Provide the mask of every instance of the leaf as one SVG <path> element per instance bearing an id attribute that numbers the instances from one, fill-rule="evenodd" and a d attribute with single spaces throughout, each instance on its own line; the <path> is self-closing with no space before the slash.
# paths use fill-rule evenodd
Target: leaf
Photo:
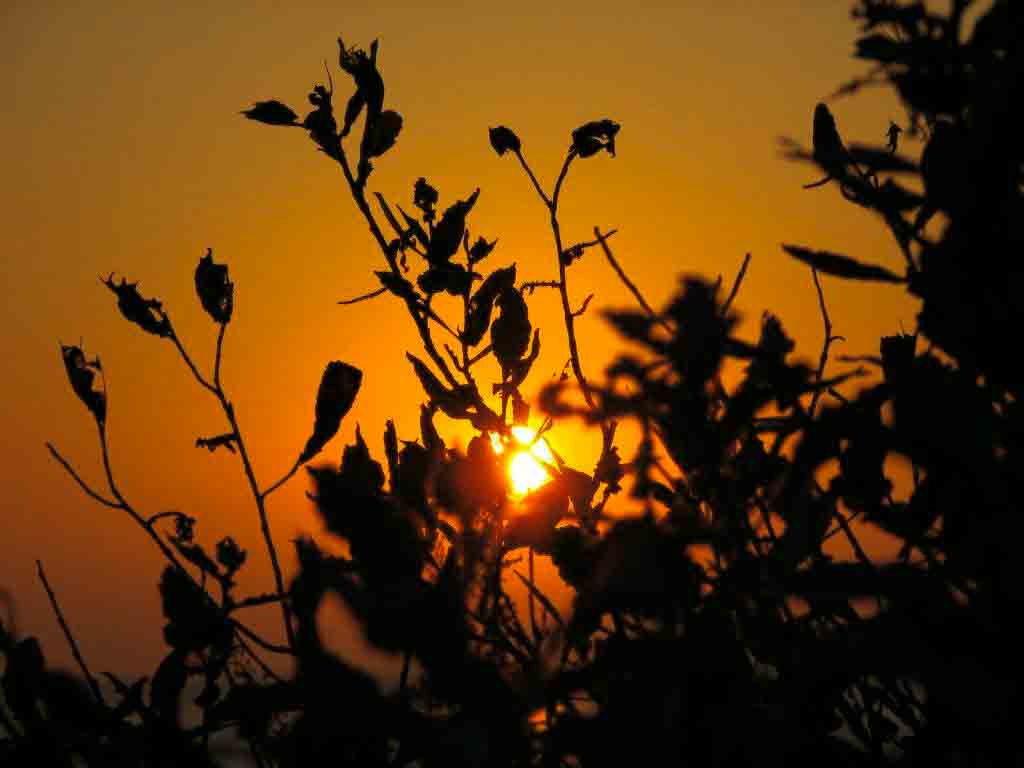
<path id="1" fill-rule="evenodd" d="M 448 262 L 456 252 L 463 239 L 465 229 L 466 217 L 474 206 L 480 192 L 478 187 L 470 197 L 463 201 L 457 201 L 446 210 L 435 227 L 427 251 L 426 258 L 432 265 L 436 265 Z"/>
<path id="2" fill-rule="evenodd" d="M 449 393 L 440 381 L 426 365 L 426 364 L 410 353 L 406 353 L 406 357 L 412 364 L 415 372 L 425 392 L 430 400 L 434 402 L 440 402 L 448 399 Z"/>
<path id="3" fill-rule="evenodd" d="M 368 146 L 368 157 L 379 157 L 393 147 L 401 130 L 403 123 L 401 115 L 392 110 L 384 110 L 374 122 L 370 129 L 371 133 Z"/>
<path id="4" fill-rule="evenodd" d="M 362 373 L 359 369 L 341 361 L 333 361 L 328 364 L 322 377 L 318 391 L 315 407 L 315 420 L 313 433 L 308 440 L 298 460 L 301 463 L 305 463 L 322 450 L 324 446 L 338 431 L 342 418 L 351 408 L 361 385 Z"/>
<path id="5" fill-rule="evenodd" d="M 265 101 L 255 102 L 251 108 L 242 111 L 241 114 L 245 115 L 248 119 L 270 125 L 284 126 L 297 124 L 298 115 L 289 107 L 276 99 Z"/>
<path id="6" fill-rule="evenodd" d="M 430 245 L 430 240 L 422 226 L 415 218 L 410 216 L 399 206 L 397 206 L 400 213 L 402 215 L 411 231 L 423 248 L 428 249 Z"/>
<path id="7" fill-rule="evenodd" d="M 821 272 L 843 278 L 894 283 L 904 283 L 907 279 L 877 265 L 863 263 L 844 255 L 823 251 L 814 251 L 800 246 L 783 244 L 783 249 L 792 256 L 802 262 Z"/>
<path id="8" fill-rule="evenodd" d="M 507 268 L 499 269 L 489 275 L 484 281 L 469 302 L 466 327 L 462 333 L 462 339 L 468 346 L 475 346 L 481 341 L 489 325 L 494 302 L 500 292 L 513 287 L 516 279 L 516 265 Z"/>

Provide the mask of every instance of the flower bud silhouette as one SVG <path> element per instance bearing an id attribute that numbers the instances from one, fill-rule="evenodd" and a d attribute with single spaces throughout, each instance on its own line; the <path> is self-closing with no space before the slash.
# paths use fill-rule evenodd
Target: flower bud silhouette
<path id="1" fill-rule="evenodd" d="M 194 276 L 196 290 L 204 310 L 219 324 L 227 324 L 231 318 L 233 307 L 233 284 L 228 278 L 228 265 L 216 264 L 212 259 L 212 249 L 208 248 L 205 256 L 201 257 Z"/>
<path id="2" fill-rule="evenodd" d="M 123 277 L 120 283 L 114 283 L 112 274 L 102 281 L 118 298 L 118 307 L 124 317 L 147 332 L 162 338 L 170 337 L 172 332 L 170 324 L 162 309 L 162 303 L 156 299 L 145 299 L 138 292 L 138 283 L 128 283 Z"/>
<path id="3" fill-rule="evenodd" d="M 620 128 L 619 124 L 609 119 L 589 122 L 572 131 L 572 144 L 571 149 L 583 158 L 592 156 L 603 150 L 607 150 L 611 156 L 615 157 L 615 138 Z"/>
<path id="4" fill-rule="evenodd" d="M 521 142 L 517 135 L 511 130 L 503 125 L 488 129 L 491 146 L 499 156 L 504 155 L 508 150 L 518 154 L 521 150 Z"/>

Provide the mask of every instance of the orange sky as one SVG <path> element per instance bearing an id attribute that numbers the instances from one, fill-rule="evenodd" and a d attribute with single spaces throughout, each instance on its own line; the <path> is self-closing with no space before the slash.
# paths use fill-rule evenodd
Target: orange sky
<path id="1" fill-rule="evenodd" d="M 809 144 L 813 106 L 862 67 L 850 57 L 855 31 L 846 2 L 695 0 L 678 3 L 450 3 L 430 8 L 417 3 L 244 4 L 244 10 L 208 10 L 198 3 L 166 3 L 141 13 L 134 4 L 106 3 L 106 11 L 14 1 L 0 9 L 0 63 L 7 74 L 1 130 L 0 228 L 3 250 L 2 348 L 6 362 L 0 584 L 15 595 L 20 629 L 39 635 L 53 661 L 70 659 L 34 574 L 34 560 L 41 557 L 93 667 L 142 674 L 159 655 L 158 552 L 124 515 L 89 502 L 49 457 L 42 443 L 51 439 L 90 481 L 100 484 L 101 468 L 93 423 L 68 386 L 57 346 L 84 338 L 87 354 L 100 354 L 109 380 L 111 453 L 123 490 L 144 514 L 175 508 L 200 518 L 199 537 L 208 544 L 231 532 L 251 553 L 246 590 L 272 588 L 253 507 L 236 459 L 195 449 L 194 437 L 225 431 L 216 403 L 196 386 L 171 346 L 123 322 L 97 276 L 117 270 L 163 301 L 198 363 L 210 366 L 216 329 L 193 295 L 192 270 L 207 246 L 228 263 L 236 286 L 236 314 L 228 332 L 224 378 L 264 485 L 288 467 L 310 431 L 317 383 L 327 360 L 343 359 L 364 369 L 363 392 L 324 457 L 336 458 L 359 420 L 379 458 L 384 419 L 394 417 L 403 438 L 415 437 L 420 393 L 403 351 L 419 349 L 414 328 L 399 303 L 384 299 L 345 308 L 334 302 L 374 289 L 382 261 L 336 170 L 300 133 L 258 126 L 237 115 L 254 100 L 279 97 L 304 114 L 306 93 L 330 61 L 343 105 L 351 82 L 336 72 L 336 35 L 362 45 L 379 36 L 387 104 L 406 118 L 397 147 L 378 162 L 369 187 L 405 204 L 421 174 L 442 192 L 441 206 L 483 188 L 470 222 L 473 233 L 501 239 L 489 266 L 517 262 L 521 279 L 552 279 L 558 275 L 544 210 L 513 158 L 494 156 L 486 129 L 501 122 L 517 130 L 533 168 L 549 187 L 576 125 L 606 116 L 622 123 L 617 154 L 576 163 L 563 194 L 563 232 L 568 243 L 589 238 L 594 225 L 621 229 L 613 247 L 630 275 L 656 306 L 667 300 L 684 270 L 731 278 L 748 250 L 754 258 L 738 305 L 751 325 L 767 307 L 779 313 L 807 359 L 816 359 L 822 331 L 810 274 L 778 248 L 782 241 L 840 250 L 899 270 L 902 262 L 878 221 L 842 202 L 834 188 L 802 191 L 815 170 L 780 158 L 776 138 L 789 135 Z M 914 326 L 914 307 L 898 289 L 846 285 L 824 278 L 835 330 L 849 339 L 837 352 L 874 353 L 879 335 Z M 846 140 L 883 141 L 889 118 L 903 119 L 894 99 L 882 91 L 832 105 Z M 527 388 L 534 392 L 567 358 L 556 292 L 534 297 L 530 317 L 542 330 L 543 350 Z M 269 502 L 275 536 L 290 562 L 289 538 L 319 530 L 299 476 Z M 569 272 L 574 304 L 596 291 L 595 307 L 629 304 L 629 296 L 594 251 Z M 617 346 L 593 308 L 578 324 L 584 368 L 594 378 Z M 568 425 L 555 431 L 552 443 L 584 469 L 592 466 L 597 444 Z"/>

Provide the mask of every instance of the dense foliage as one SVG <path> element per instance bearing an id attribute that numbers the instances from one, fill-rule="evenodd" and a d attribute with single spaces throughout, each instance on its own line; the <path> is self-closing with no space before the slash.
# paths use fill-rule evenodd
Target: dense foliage
<path id="1" fill-rule="evenodd" d="M 210 735 L 231 728 L 257 765 L 526 766 L 670 764 L 983 765 L 1014 762 L 1022 669 L 1018 556 L 1024 435 L 1011 333 L 1022 325 L 1022 126 L 1024 5 L 1002 0 L 978 8 L 959 0 L 942 16 L 917 3 L 860 0 L 857 53 L 872 69 L 840 89 L 837 98 L 870 86 L 893 87 L 907 110 L 907 128 L 891 125 L 887 147 L 846 143 L 827 105 L 813 110 L 813 148 L 789 150 L 826 174 L 813 185 L 878 214 L 906 263 L 901 273 L 845 255 L 788 244 L 785 250 L 812 270 L 826 330 L 817 369 L 798 363 L 779 318 L 765 313 L 757 341 L 737 338 L 733 288 L 688 275 L 667 308 L 655 312 L 627 280 L 601 231 L 575 244 L 564 243 L 557 212 L 563 183 L 574 162 L 614 153 L 619 124 L 602 118 L 573 130 L 563 168 L 549 194 L 528 166 L 521 138 L 506 126 L 489 130 L 494 151 L 516 159 L 550 216 L 559 279 L 522 283 L 491 240 L 469 234 L 479 189 L 440 208 L 441 195 L 423 178 L 412 184 L 412 214 L 367 191 L 374 170 L 399 139 L 403 118 L 387 108 L 375 43 L 366 51 L 340 43 L 339 68 L 353 80 L 339 129 L 333 83 L 315 86 L 305 118 L 278 101 L 257 102 L 244 115 L 261 123 L 299 129 L 340 169 L 384 259 L 378 295 L 403 303 L 422 340 L 422 356 L 407 354 L 425 393 L 418 438 L 404 440 L 386 425 L 384 466 L 372 457 L 360 433 L 338 464 L 309 467 L 326 532 L 347 542 L 346 556 L 330 555 L 310 537 L 297 542 L 298 572 L 286 585 L 266 520 L 266 497 L 326 447 L 357 398 L 362 372 L 338 360 L 325 366 L 310 438 L 279 482 L 258 485 L 220 373 L 221 350 L 234 301 L 227 267 L 204 255 L 194 273 L 198 298 L 219 329 L 215 367 L 209 378 L 194 366 L 161 304 L 127 281 L 106 280 L 127 320 L 176 346 L 197 382 L 221 403 L 229 429 L 196 444 L 237 453 L 250 486 L 277 581 L 273 594 L 236 596 L 234 578 L 248 556 L 228 537 L 209 550 L 183 513 L 141 515 L 119 491 L 107 455 L 102 367 L 77 346 L 62 349 L 72 388 L 96 420 L 109 489 L 92 490 L 51 445 L 52 454 L 95 501 L 127 512 L 168 558 L 160 583 L 168 653 L 151 678 L 129 682 L 110 675 L 106 696 L 77 653 L 86 682 L 46 670 L 37 640 L 0 630 L 4 658 L 1 757 L 3 765 L 213 765 Z M 602 431 L 603 454 L 588 472 L 553 457 L 548 481 L 512 509 L 505 462 L 517 440 L 510 430 L 530 414 L 520 390 L 540 349 L 526 299 L 542 288 L 560 292 L 569 357 L 563 379 L 545 388 L 539 404 L 548 421 L 578 416 Z M 916 332 L 881 338 L 879 350 L 839 377 L 823 377 L 833 335 L 817 274 L 902 284 L 921 301 Z M 587 251 L 602 252 L 637 296 L 638 310 L 605 313 L 629 345 L 598 382 L 585 377 L 576 341 L 566 276 Z M 321 647 L 317 610 L 330 594 L 342 598 L 372 645 L 404 656 L 403 675 L 394 693 Z M 534 554 L 550 556 L 575 596 L 565 617 L 533 582 Z M 269 602 L 282 608 L 284 644 L 259 639 L 240 619 L 240 608 Z M 853 518 L 896 536 L 904 546 L 893 562 L 874 561 L 857 540 Z M 470 423 L 477 433 L 464 452 L 447 447 L 433 423 L 437 412 Z M 643 439 L 629 462 L 620 460 L 615 424 L 638 422 Z M 856 558 L 842 563 L 821 552 L 829 537 L 846 536 Z M 912 486 L 898 495 L 887 472 L 897 458 L 912 467 Z M 919 159 L 899 153 L 903 129 L 925 140 Z M 294 676 L 282 676 L 261 659 L 271 652 L 294 661 Z M 608 498 L 628 489 L 626 517 L 605 514 Z M 528 603 L 517 606 L 505 589 L 512 579 L 527 584 Z M 836 387 L 873 368 L 862 387 Z M 721 374 L 739 371 L 731 391 Z"/>

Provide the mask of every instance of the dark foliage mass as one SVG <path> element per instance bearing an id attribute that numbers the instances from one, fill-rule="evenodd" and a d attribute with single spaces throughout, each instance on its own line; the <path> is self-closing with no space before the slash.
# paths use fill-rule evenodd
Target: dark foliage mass
<path id="1" fill-rule="evenodd" d="M 892 86 L 907 109 L 906 125 L 879 126 L 880 147 L 847 143 L 829 105 L 807 110 L 811 149 L 790 143 L 791 155 L 820 167 L 823 187 L 880 216 L 904 264 L 900 271 L 842 254 L 789 244 L 783 250 L 809 267 L 826 331 L 816 368 L 800 362 L 778 316 L 765 312 L 757 340 L 739 339 L 734 303 L 747 263 L 728 292 L 717 282 L 687 275 L 669 305 L 655 312 L 624 274 L 600 229 L 594 239 L 565 244 L 557 214 L 563 183 L 576 158 L 614 157 L 620 124 L 601 118 L 572 130 L 564 164 L 550 193 L 532 173 L 519 135 L 503 125 L 489 130 L 496 155 L 515 158 L 550 216 L 558 279 L 518 283 L 515 265 L 501 263 L 495 243 L 471 232 L 470 215 L 487 197 L 478 190 L 447 205 L 424 177 L 411 184 L 413 214 L 366 190 L 375 162 L 386 162 L 403 120 L 387 108 L 376 42 L 367 51 L 340 43 L 340 67 L 354 83 L 340 122 L 334 115 L 334 83 L 314 87 L 305 118 L 278 101 L 259 101 L 243 114 L 256 122 L 302 129 L 342 173 L 384 259 L 379 288 L 355 301 L 388 294 L 404 305 L 421 338 L 423 352 L 406 355 L 424 391 L 418 436 L 400 436 L 388 421 L 383 465 L 372 456 L 360 431 L 337 463 L 308 468 L 325 535 L 346 541 L 344 556 L 308 537 L 294 542 L 299 571 L 286 585 L 266 519 L 267 497 L 331 441 L 360 390 L 361 371 L 340 360 L 328 363 L 317 394 L 314 431 L 293 466 L 271 486 L 258 483 L 219 372 L 233 295 L 226 268 L 203 256 L 195 275 L 198 298 L 218 328 L 216 361 L 209 377 L 194 367 L 159 300 L 143 298 L 134 284 L 106 280 L 127 320 L 174 344 L 196 380 L 222 406 L 228 429 L 196 444 L 235 453 L 246 473 L 276 581 L 273 593 L 236 595 L 235 577 L 248 555 L 229 537 L 210 550 L 196 535 L 196 519 L 175 511 L 145 516 L 120 492 L 107 457 L 107 398 L 95 381 L 102 368 L 78 347 L 61 347 L 72 388 L 97 421 L 108 489 L 93 490 L 51 445 L 53 456 L 94 501 L 126 512 L 168 561 L 159 581 L 168 653 L 149 679 L 93 678 L 40 566 L 40 574 L 85 680 L 47 669 L 39 642 L 0 625 L 3 659 L 0 758 L 2 765 L 213 765 L 220 759 L 210 737 L 229 730 L 255 765 L 452 766 L 754 765 L 1013 765 L 1022 753 L 1016 723 L 1021 710 L 1020 557 L 1024 430 L 1012 334 L 1022 323 L 1022 87 L 1024 4 L 999 0 L 981 8 L 956 0 L 946 16 L 917 3 L 860 0 L 856 55 L 870 63 L 868 74 L 841 87 L 837 98 L 870 86 Z M 494 452 L 492 437 L 513 448 L 512 428 L 530 415 L 520 390 L 540 349 L 526 300 L 548 287 L 560 295 L 564 318 L 568 360 L 561 378 L 543 390 L 544 431 L 559 419 L 578 417 L 602 430 L 601 459 L 585 472 L 555 457 L 548 482 L 513 506 L 504 454 Z M 921 301 L 916 330 L 887 337 L 851 371 L 825 377 L 833 333 L 818 275 L 902 285 Z M 604 313 L 628 345 L 599 381 L 586 378 L 573 325 L 589 302 L 573 309 L 567 278 L 574 262 L 598 248 L 637 298 L 638 308 Z M 321 604 L 342 599 L 368 642 L 405 660 L 397 686 L 386 686 L 323 648 L 316 620 Z M 534 555 L 549 556 L 574 596 L 566 616 L 534 582 Z M 283 640 L 262 639 L 242 622 L 243 608 L 270 604 L 281 609 Z M 903 544 L 897 559 L 879 562 L 857 540 L 863 525 L 882 529 Z M 470 423 L 478 433 L 463 451 L 447 447 L 434 422 L 438 412 Z M 638 423 L 643 437 L 630 461 L 620 459 L 616 424 Z M 834 535 L 846 539 L 855 558 L 835 561 L 822 550 Z M 899 493 L 889 473 L 895 459 L 911 469 L 912 481 Z M 919 158 L 901 154 L 901 135 L 923 142 Z M 622 514 L 608 515 L 608 499 L 628 488 Z M 288 674 L 264 661 L 268 654 L 288 660 Z M 505 591 L 512 583 L 527 590 L 520 605 Z M 345 138 L 355 132 L 356 158 L 350 161 Z"/>

